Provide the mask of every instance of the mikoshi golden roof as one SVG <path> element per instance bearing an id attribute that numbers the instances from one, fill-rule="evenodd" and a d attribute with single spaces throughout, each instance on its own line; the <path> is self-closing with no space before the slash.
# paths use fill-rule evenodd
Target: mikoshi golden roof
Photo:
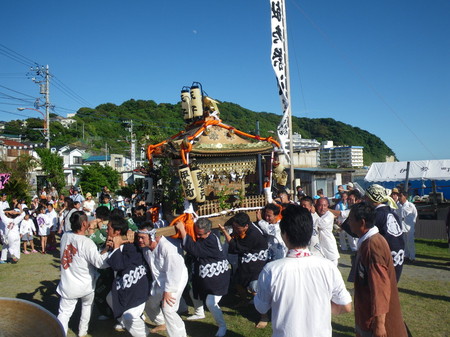
<path id="1" fill-rule="evenodd" d="M 161 156 L 180 157 L 186 165 L 186 152 L 195 157 L 205 157 L 242 156 L 267 153 L 273 151 L 274 146 L 280 147 L 278 142 L 271 137 L 262 137 L 249 134 L 222 123 L 221 120 L 213 118 L 207 118 L 204 120 L 198 121 L 187 126 L 185 130 L 158 144 L 148 146 L 147 153 L 148 158 L 150 161 L 153 155 L 160 157 Z"/>

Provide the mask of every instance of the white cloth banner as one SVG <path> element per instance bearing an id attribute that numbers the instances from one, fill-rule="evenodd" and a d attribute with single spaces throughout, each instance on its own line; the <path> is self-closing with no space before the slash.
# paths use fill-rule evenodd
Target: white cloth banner
<path id="1" fill-rule="evenodd" d="M 424 160 L 420 161 L 410 161 L 409 176 L 408 174 L 409 180 L 450 180 L 450 160 Z M 371 182 L 394 181 L 402 181 L 406 179 L 407 161 L 403 161 L 401 162 L 394 162 L 372 163 L 372 164 L 364 180 Z"/>
<path id="2" fill-rule="evenodd" d="M 272 40 L 271 57 L 272 66 L 276 75 L 283 112 L 283 116 L 281 121 L 277 128 L 277 131 L 281 147 L 285 154 L 287 160 L 290 162 L 290 155 L 286 146 L 286 144 L 289 140 L 289 120 L 290 110 L 289 108 L 287 76 L 286 52 L 287 52 L 286 30 L 285 5 L 284 0 L 270 0 L 271 8 L 271 36 Z"/>

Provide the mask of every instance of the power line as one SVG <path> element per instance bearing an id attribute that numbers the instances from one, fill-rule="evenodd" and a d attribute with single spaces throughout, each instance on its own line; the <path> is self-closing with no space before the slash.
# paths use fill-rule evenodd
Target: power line
<path id="1" fill-rule="evenodd" d="M 16 100 L 24 102 L 30 103 L 30 100 L 12 96 L 7 94 L 3 92 L 0 92 L 0 94 L 4 96 L 3 98 L 7 98 Z M 31 102 L 33 102 L 32 100 Z"/>
<path id="2" fill-rule="evenodd" d="M 38 64 L 38 63 L 20 54 L 0 43 L 0 54 L 2 54 L 7 57 L 17 62 L 27 66 L 30 66 L 34 64 Z"/>
<path id="3" fill-rule="evenodd" d="M 92 104 L 79 95 L 74 91 L 66 85 L 60 80 L 55 76 L 53 74 L 53 78 L 56 82 L 57 83 L 72 96 L 78 100 L 82 102 L 84 102 L 83 105 L 92 106 Z M 55 85 L 55 82 L 54 83 Z"/>
<path id="4" fill-rule="evenodd" d="M 10 91 L 21 94 L 22 95 L 35 99 L 36 97 L 20 92 L 10 88 L 6 87 L 2 85 L 0 85 L 0 87 L 1 87 Z"/>
<path id="5" fill-rule="evenodd" d="M 4 105 L 8 105 L 21 106 L 22 104 L 17 103 L 13 103 L 1 102 L 0 100 L 0 104 Z"/>
<path id="6" fill-rule="evenodd" d="M 22 114 L 10 112 L 5 110 L 1 110 L 0 108 L 0 112 L 3 112 L 9 114 L 23 117 L 27 118 L 31 118 L 30 117 Z"/>

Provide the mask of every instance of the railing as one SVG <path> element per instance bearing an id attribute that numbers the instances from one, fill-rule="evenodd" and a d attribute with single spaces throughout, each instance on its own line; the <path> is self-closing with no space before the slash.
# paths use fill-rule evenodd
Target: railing
<path id="1" fill-rule="evenodd" d="M 259 207 L 264 207 L 267 203 L 266 199 L 264 195 L 251 195 L 253 196 L 248 196 L 231 204 L 230 209 L 221 209 L 218 200 L 213 200 L 207 201 L 203 204 L 198 207 L 197 214 L 200 216 L 204 216 L 213 214 L 224 213 L 228 214 L 229 213 L 233 213 L 235 209 L 239 209 L 245 211 L 246 208 L 253 209 Z"/>

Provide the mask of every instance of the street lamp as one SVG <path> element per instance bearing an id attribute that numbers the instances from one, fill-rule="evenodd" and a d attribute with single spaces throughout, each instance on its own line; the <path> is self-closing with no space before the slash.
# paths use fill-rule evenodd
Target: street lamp
<path id="1" fill-rule="evenodd" d="M 43 127 L 44 132 L 44 136 L 46 140 L 46 147 L 49 148 L 50 148 L 50 125 L 49 120 L 43 112 L 37 109 L 24 107 L 18 107 L 17 110 L 21 111 L 28 110 L 32 110 L 38 112 L 43 116 L 44 122 L 44 129 Z"/>

